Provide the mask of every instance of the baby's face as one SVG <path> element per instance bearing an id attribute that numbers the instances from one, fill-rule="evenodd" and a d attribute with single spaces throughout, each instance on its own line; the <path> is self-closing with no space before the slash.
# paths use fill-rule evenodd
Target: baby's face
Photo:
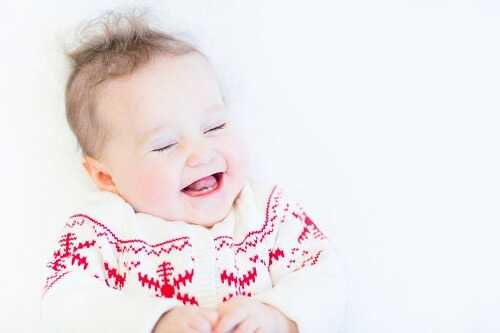
<path id="1" fill-rule="evenodd" d="M 115 186 L 116 192 L 132 205 L 136 211 L 150 214 L 169 220 L 178 220 L 206 226 L 210 226 L 224 219 L 244 184 L 246 177 L 246 150 L 228 117 L 216 79 L 211 67 L 203 57 L 195 53 L 175 57 L 158 56 L 130 76 L 115 79 L 105 83 L 98 95 L 98 112 L 101 119 L 109 129 L 109 137 L 106 142 L 101 162 L 108 168 Z"/>

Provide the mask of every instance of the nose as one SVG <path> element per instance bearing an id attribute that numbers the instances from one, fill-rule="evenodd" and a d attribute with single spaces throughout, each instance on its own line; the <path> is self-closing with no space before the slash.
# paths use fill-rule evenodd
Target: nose
<path id="1" fill-rule="evenodd" d="M 187 159 L 186 163 L 189 167 L 193 168 L 202 165 L 208 164 L 214 159 L 215 155 L 214 150 L 209 147 L 203 140 L 201 140 L 194 145 Z"/>

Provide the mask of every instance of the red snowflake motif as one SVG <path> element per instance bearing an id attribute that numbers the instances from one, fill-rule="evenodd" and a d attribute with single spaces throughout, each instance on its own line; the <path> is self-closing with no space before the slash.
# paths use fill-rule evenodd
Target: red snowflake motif
<path id="1" fill-rule="evenodd" d="M 60 237 L 59 243 L 61 247 L 54 252 L 53 256 L 54 260 L 48 263 L 47 267 L 57 272 L 62 270 L 68 268 L 68 264 L 71 265 L 83 266 L 84 271 L 88 267 L 87 257 L 79 253 L 80 249 L 89 248 L 95 246 L 96 240 L 81 242 L 77 244 L 79 245 L 73 246 L 75 241 L 76 241 L 76 237 L 74 233 L 69 232 Z M 67 262 L 71 259 L 70 263 Z"/>
<path id="2" fill-rule="evenodd" d="M 270 267 L 273 263 L 273 261 L 278 261 L 280 257 L 283 258 L 284 258 L 285 255 L 282 249 L 278 248 L 275 249 L 277 250 L 273 250 L 269 249 L 268 252 L 269 252 L 268 257 L 269 257 L 267 266 L 269 270 L 270 268 Z"/>
<path id="3" fill-rule="evenodd" d="M 310 234 L 312 234 L 313 239 L 318 239 L 322 240 L 326 239 L 326 237 L 313 221 L 305 212 L 302 212 L 302 214 L 293 213 L 293 216 L 303 221 L 304 225 L 303 229 L 299 236 L 297 240 L 299 244 L 303 242 L 304 240 L 308 239 Z"/>
<path id="4" fill-rule="evenodd" d="M 75 245 L 77 238 L 74 233 L 68 232 L 61 236 L 58 242 L 60 246 L 53 254 L 53 260 L 48 262 L 46 267 L 50 269 L 52 272 L 46 279 L 43 289 L 44 293 L 57 281 L 70 272 L 67 269 L 71 266 L 81 267 L 85 271 L 89 264 L 86 256 L 81 253 L 81 250 L 91 248 L 96 245 L 96 240 L 87 240 L 83 242 L 79 242 Z"/>
<path id="5" fill-rule="evenodd" d="M 179 274 L 174 277 L 174 268 L 171 263 L 167 261 L 163 261 L 158 267 L 156 277 L 150 277 L 146 274 L 143 275 L 141 272 L 138 272 L 138 279 L 142 286 L 149 289 L 154 288 L 156 297 L 174 298 L 174 297 L 183 302 L 184 304 L 199 305 L 196 298 L 180 291 L 181 286 L 186 286 L 187 282 L 191 283 L 194 275 L 194 269 L 189 270 L 185 270 L 184 274 Z"/>
<path id="6" fill-rule="evenodd" d="M 103 277 L 108 287 L 112 287 L 114 289 L 122 289 L 125 283 L 126 277 L 126 273 L 121 274 L 119 273 L 118 272 L 116 268 L 110 266 L 108 262 L 104 262 L 104 268 L 107 273 L 107 276 Z M 110 280 L 114 281 L 114 285 L 110 285 Z"/>
<path id="7" fill-rule="evenodd" d="M 77 238 L 75 234 L 71 232 L 68 232 L 61 236 L 58 242 L 60 246 L 53 254 L 53 260 L 49 261 L 46 267 L 50 269 L 51 272 L 45 280 L 45 284 L 43 287 L 43 293 L 47 292 L 57 281 L 70 272 L 68 267 L 73 266 L 82 268 L 86 270 L 89 264 L 86 256 L 81 253 L 81 249 L 90 249 L 96 245 L 96 240 L 87 240 L 83 242 L 77 242 Z"/>
<path id="8" fill-rule="evenodd" d="M 254 267 L 246 273 L 240 276 L 231 272 L 229 274 L 225 268 L 220 275 L 221 283 L 225 283 L 229 286 L 234 288 L 234 294 L 230 292 L 227 296 L 223 297 L 223 302 L 227 301 L 233 297 L 238 295 L 251 297 L 252 293 L 245 288 L 249 288 L 251 284 L 254 284 L 257 276 L 257 271 L 256 267 Z"/>

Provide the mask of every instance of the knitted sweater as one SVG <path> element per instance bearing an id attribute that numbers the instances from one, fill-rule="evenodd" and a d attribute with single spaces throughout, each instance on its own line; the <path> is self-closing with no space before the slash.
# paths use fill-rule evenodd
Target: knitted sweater
<path id="1" fill-rule="evenodd" d="M 187 304 L 213 308 L 235 296 L 246 296 L 274 306 L 297 323 L 300 332 L 334 332 L 341 322 L 345 303 L 342 273 L 325 236 L 299 204 L 289 199 L 281 187 L 275 186 L 266 188 L 247 183 L 235 201 L 229 214 L 224 220 L 210 228 L 177 221 L 168 221 L 146 214 L 135 212 L 131 206 L 118 196 L 109 192 L 95 192 L 84 206 L 65 223 L 55 250 L 47 264 L 47 272 L 41 301 L 42 319 L 49 332 L 150 332 L 162 313 L 178 305 Z"/>

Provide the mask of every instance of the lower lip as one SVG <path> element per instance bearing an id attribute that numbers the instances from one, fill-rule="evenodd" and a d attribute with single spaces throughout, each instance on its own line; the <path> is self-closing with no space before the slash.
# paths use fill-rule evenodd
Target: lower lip
<path id="1" fill-rule="evenodd" d="M 217 183 L 213 188 L 200 191 L 181 191 L 185 194 L 191 197 L 197 197 L 208 196 L 208 195 L 217 193 L 222 187 L 224 183 L 224 173 L 222 173 L 218 178 Z"/>

